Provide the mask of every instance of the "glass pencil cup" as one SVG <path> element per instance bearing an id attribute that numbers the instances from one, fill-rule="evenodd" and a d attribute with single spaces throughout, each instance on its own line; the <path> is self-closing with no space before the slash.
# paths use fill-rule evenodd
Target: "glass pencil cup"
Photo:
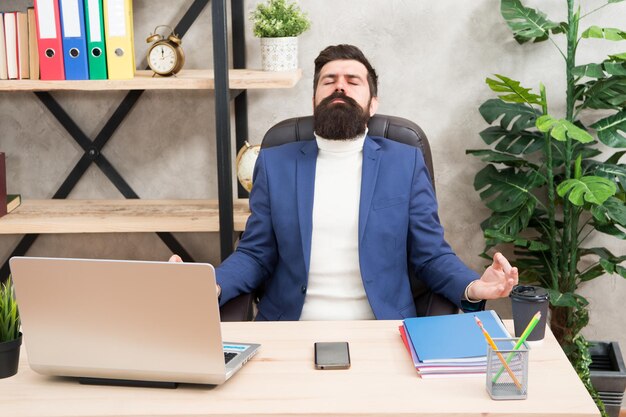
<path id="1" fill-rule="evenodd" d="M 493 340 L 498 349 L 496 352 L 489 344 L 487 350 L 486 381 L 487 390 L 491 398 L 495 400 L 515 400 L 527 398 L 528 376 L 529 346 L 524 342 L 519 344 L 519 338 L 495 338 Z M 519 345 L 517 349 L 514 348 Z"/>

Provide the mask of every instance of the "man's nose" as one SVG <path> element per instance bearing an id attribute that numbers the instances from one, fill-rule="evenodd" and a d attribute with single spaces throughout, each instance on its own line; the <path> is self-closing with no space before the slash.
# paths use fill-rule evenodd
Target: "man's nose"
<path id="1" fill-rule="evenodd" d="M 344 80 L 341 78 L 339 78 L 336 82 L 335 87 L 335 91 L 338 92 L 345 92 L 345 80 Z"/>

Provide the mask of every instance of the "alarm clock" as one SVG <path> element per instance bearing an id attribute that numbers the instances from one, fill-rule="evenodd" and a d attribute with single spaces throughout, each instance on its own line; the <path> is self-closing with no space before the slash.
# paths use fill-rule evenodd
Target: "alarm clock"
<path id="1" fill-rule="evenodd" d="M 154 72 L 153 76 L 157 75 L 164 76 L 171 76 L 177 74 L 183 67 L 185 59 L 182 47 L 182 41 L 173 31 L 169 26 L 161 25 L 155 28 L 153 32 L 146 39 L 146 43 L 152 43 L 147 52 L 147 60 L 149 68 Z M 166 38 L 157 32 L 159 28 L 167 28 L 170 32 Z"/>

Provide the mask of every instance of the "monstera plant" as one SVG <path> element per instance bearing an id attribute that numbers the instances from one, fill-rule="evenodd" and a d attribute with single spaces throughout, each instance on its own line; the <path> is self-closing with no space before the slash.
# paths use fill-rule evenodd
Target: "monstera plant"
<path id="1" fill-rule="evenodd" d="M 520 0 L 501 0 L 501 13 L 518 43 L 551 41 L 565 62 L 565 103 L 548 101 L 545 87 L 541 84 L 534 90 L 509 77 L 497 75 L 485 81 L 497 96 L 481 105 L 480 113 L 490 126 L 479 134 L 490 149 L 466 151 L 488 164 L 476 174 L 474 185 L 481 198 L 492 213 L 481 225 L 486 239 L 486 251 L 496 246 L 512 246 L 522 281 L 541 285 L 551 293 L 551 328 L 582 380 L 595 398 L 589 379 L 589 345 L 580 332 L 588 323 L 588 301 L 576 291 L 581 284 L 605 274 L 618 274 L 626 279 L 626 255 L 613 253 L 604 247 L 587 247 L 589 237 L 599 234 L 626 241 L 626 166 L 623 162 L 626 146 L 626 52 L 607 56 L 603 61 L 580 64 L 576 61 L 577 49 L 582 42 L 612 42 L 626 41 L 626 31 L 619 28 L 593 26 L 583 27 L 586 16 L 615 7 L 624 7 L 623 0 L 610 0 L 600 7 L 585 14 L 581 10 L 583 5 L 573 0 L 561 0 L 567 8 L 567 22 L 552 21 L 544 12 L 524 6 Z M 564 110 L 564 114 L 553 114 L 554 109 Z M 566 42 L 558 42 L 557 37 L 564 37 Z"/>

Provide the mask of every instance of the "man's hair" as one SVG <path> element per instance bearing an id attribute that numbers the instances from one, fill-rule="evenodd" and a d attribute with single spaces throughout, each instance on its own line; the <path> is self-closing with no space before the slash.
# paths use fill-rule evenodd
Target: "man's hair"
<path id="1" fill-rule="evenodd" d="M 328 46 L 321 52 L 315 60 L 314 86 L 314 93 L 315 93 L 320 77 L 320 72 L 323 66 L 332 61 L 341 60 L 354 60 L 363 64 L 367 70 L 367 79 L 372 97 L 377 97 L 377 93 L 378 77 L 376 72 L 360 49 L 355 46 L 346 44 L 342 44 L 340 45 Z"/>

